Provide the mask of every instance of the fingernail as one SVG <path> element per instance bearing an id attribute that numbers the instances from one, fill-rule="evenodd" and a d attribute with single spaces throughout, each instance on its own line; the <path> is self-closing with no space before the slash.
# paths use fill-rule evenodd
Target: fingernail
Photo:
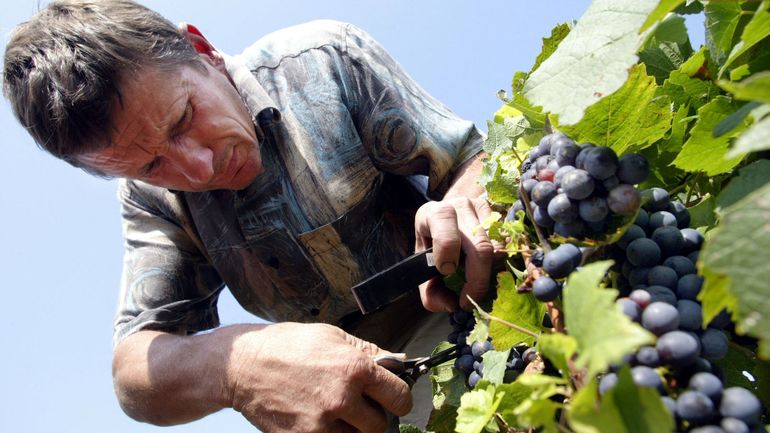
<path id="1" fill-rule="evenodd" d="M 447 275 L 455 272 L 456 270 L 456 265 L 452 262 L 443 262 L 440 269 L 441 273 Z"/>

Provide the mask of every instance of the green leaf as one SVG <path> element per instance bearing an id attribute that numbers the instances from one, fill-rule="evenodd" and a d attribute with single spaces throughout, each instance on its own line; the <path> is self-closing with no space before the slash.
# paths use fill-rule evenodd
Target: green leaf
<path id="1" fill-rule="evenodd" d="M 541 332 L 543 319 L 545 314 L 545 305 L 535 299 L 531 293 L 518 293 L 513 275 L 508 272 L 500 272 L 497 276 L 498 297 L 494 301 L 491 315 L 512 323 L 537 334 Z M 491 321 L 489 328 L 489 333 L 492 337 L 498 350 L 509 349 L 517 344 L 524 343 L 530 346 L 534 344 L 536 338 L 496 321 Z"/>
<path id="2" fill-rule="evenodd" d="M 742 7 L 743 1 L 711 1 L 706 3 L 704 7 L 706 34 L 706 47 L 719 68 L 723 65 L 733 47 L 735 39 L 740 31 L 738 28 L 742 13 Z"/>
<path id="3" fill-rule="evenodd" d="M 505 394 L 505 398 L 501 400 L 501 402 L 497 409 L 497 411 L 508 425 L 515 426 L 522 426 L 514 412 L 516 408 L 526 400 L 530 398 L 533 389 L 519 382 L 514 382 L 509 384 L 497 385 L 496 392 Z"/>
<path id="4" fill-rule="evenodd" d="M 501 393 L 495 394 L 495 385 L 490 385 L 485 389 L 477 389 L 469 392 L 462 396 L 460 408 L 458 410 L 457 421 L 455 431 L 459 433 L 480 433 L 484 428 L 492 417 L 505 394 Z"/>
<path id="5" fill-rule="evenodd" d="M 484 369 L 483 374 L 484 379 L 494 384 L 498 385 L 502 384 L 506 369 L 506 365 L 510 351 L 510 349 L 503 351 L 487 351 L 482 356 Z"/>
<path id="6" fill-rule="evenodd" d="M 574 338 L 565 334 L 556 333 L 542 335 L 537 342 L 537 348 L 539 353 L 551 361 L 555 367 L 559 369 L 564 377 L 568 377 L 570 373 L 569 365 L 569 361 L 572 357 L 577 349 L 577 343 Z"/>
<path id="7" fill-rule="evenodd" d="M 678 69 L 693 53 L 690 43 L 684 18 L 680 16 L 671 15 L 659 24 L 649 36 L 642 49 L 639 53 L 639 62 L 645 64 L 650 75 L 654 76 L 657 82 L 661 83 L 669 77 L 670 72 Z"/>
<path id="8" fill-rule="evenodd" d="M 489 320 L 483 318 L 478 309 L 473 311 L 476 322 L 475 326 L 466 339 L 467 344 L 471 344 L 476 341 L 481 342 L 485 342 L 489 336 Z"/>
<path id="9" fill-rule="evenodd" d="M 651 26 L 664 18 L 671 12 L 684 3 L 685 3 L 685 0 L 661 0 L 656 8 L 651 12 L 642 26 L 639 32 L 643 32 Z"/>
<path id="10" fill-rule="evenodd" d="M 716 221 L 715 208 L 715 201 L 713 196 L 708 195 L 701 198 L 700 202 L 694 206 L 688 208 L 691 218 L 690 226 L 695 228 L 700 227 L 710 227 L 714 225 Z"/>
<path id="11" fill-rule="evenodd" d="M 746 121 L 730 133 L 717 138 L 713 137 L 712 132 L 715 126 L 723 119 L 731 114 L 739 108 L 738 104 L 729 98 L 722 96 L 718 96 L 698 110 L 698 120 L 691 130 L 689 139 L 684 145 L 682 151 L 672 163 L 683 170 L 693 172 L 702 171 L 711 176 L 729 171 L 741 161 L 742 155 L 735 158 L 726 158 L 730 139 L 744 130 L 746 126 Z"/>
<path id="12" fill-rule="evenodd" d="M 551 31 L 550 37 L 543 38 L 541 53 L 537 57 L 533 66 L 530 71 L 530 75 L 534 71 L 547 59 L 555 52 L 558 46 L 564 38 L 568 35 L 571 30 L 571 26 L 565 23 L 561 23 L 554 27 Z"/>
<path id="13" fill-rule="evenodd" d="M 611 364 L 619 362 L 623 356 L 646 344 L 654 342 L 654 336 L 633 322 L 618 309 L 615 302 L 618 292 L 610 289 L 601 289 L 599 285 L 611 265 L 611 261 L 601 261 L 586 265 L 580 270 L 571 274 L 565 287 L 563 296 L 565 323 L 578 345 L 578 357 L 575 364 L 580 367 L 587 367 L 589 379 L 598 373 L 607 369 Z"/>
<path id="14" fill-rule="evenodd" d="M 524 94 L 531 103 L 559 116 L 560 125 L 569 125 L 578 122 L 582 117 L 585 109 L 603 97 L 617 90 L 626 80 L 629 68 L 638 61 L 636 54 L 644 39 L 639 30 L 649 14 L 658 3 L 653 0 L 641 0 L 619 3 L 613 0 L 594 0 L 575 27 L 560 44 L 557 50 L 530 75 L 524 86 Z"/>
<path id="15" fill-rule="evenodd" d="M 716 199 L 716 208 L 718 212 L 722 211 L 736 203 L 754 191 L 770 183 L 770 160 L 758 160 L 740 169 L 737 176 L 733 177 L 728 185 L 724 188 Z"/>
<path id="16" fill-rule="evenodd" d="M 725 80 L 721 80 L 716 83 L 721 87 L 732 94 L 737 99 L 751 101 L 760 101 L 766 103 L 770 103 L 770 71 L 765 71 L 753 75 L 739 82 L 734 82 Z"/>
<path id="17" fill-rule="evenodd" d="M 719 76 L 721 77 L 726 69 L 737 59 L 749 51 L 770 34 L 770 1 L 765 0 L 759 6 L 743 30 L 740 40 L 732 49 L 729 56 L 720 69 Z"/>
<path id="18" fill-rule="evenodd" d="M 715 137 L 719 137 L 731 131 L 743 123 L 747 116 L 749 116 L 752 111 L 760 105 L 760 103 L 756 101 L 752 101 L 745 104 L 738 110 L 717 124 L 714 129 L 712 135 Z"/>
<path id="19" fill-rule="evenodd" d="M 636 386 L 631 377 L 630 370 L 627 365 L 618 374 L 618 383 L 603 395 L 600 406 L 596 407 L 595 401 L 597 393 L 596 381 L 592 381 L 589 385 L 580 390 L 574 399 L 569 416 L 569 421 L 576 433 L 598 433 L 602 432 L 625 433 L 661 433 L 674 431 L 674 420 L 665 407 L 657 391 L 653 388 Z"/>
<path id="20" fill-rule="evenodd" d="M 664 83 L 658 94 L 668 95 L 677 106 L 686 105 L 698 109 L 721 93 L 720 89 L 713 82 L 691 77 L 685 73 L 681 69 L 677 71 L 672 71 L 669 77 Z"/>
<path id="21" fill-rule="evenodd" d="M 767 259 L 770 248 L 770 183 L 726 209 L 718 227 L 711 232 L 704 245 L 700 257 L 704 267 L 713 274 L 727 279 L 729 290 L 737 300 L 739 319 L 736 327 L 740 332 L 748 334 L 760 339 L 760 356 L 766 359 L 770 357 L 770 287 L 767 283 L 770 279 L 770 263 Z M 704 309 L 709 298 L 704 298 Z"/>
<path id="22" fill-rule="evenodd" d="M 755 152 L 763 150 L 770 149 L 770 116 L 769 116 L 752 125 L 737 139 L 735 144 L 732 149 L 728 152 L 727 157 L 738 155 L 749 152 Z"/>
<path id="23" fill-rule="evenodd" d="M 614 93 L 588 108 L 582 120 L 575 125 L 562 127 L 563 132 L 580 142 L 592 142 L 601 146 L 611 147 L 617 154 L 621 155 L 627 152 L 639 150 L 649 146 L 654 142 L 662 138 L 670 128 L 673 115 L 669 98 L 665 96 L 656 97 L 657 86 L 654 79 L 646 74 L 644 65 L 634 65 L 625 84 Z"/>
<path id="24" fill-rule="evenodd" d="M 705 280 L 702 288 L 697 297 L 702 306 L 703 323 L 710 323 L 722 310 L 726 310 L 732 313 L 732 320 L 737 321 L 739 307 L 737 299 L 729 290 L 730 285 L 730 281 L 728 277 L 722 274 L 718 274 L 710 270 L 707 265 L 701 265 L 701 273 Z M 703 264 L 703 258 L 698 258 L 699 262 Z"/>
<path id="25" fill-rule="evenodd" d="M 509 151 L 512 149 L 513 143 L 508 137 L 506 133 L 506 129 L 503 125 L 493 122 L 487 121 L 487 137 L 484 143 L 483 148 L 484 151 L 489 154 L 498 153 L 504 151 Z"/>
<path id="26" fill-rule="evenodd" d="M 523 402 L 516 410 L 515 412 L 520 422 L 524 425 L 531 428 L 543 427 L 545 432 L 552 433 L 557 433 L 556 411 L 563 406 L 549 399 L 528 399 Z"/>
<path id="27" fill-rule="evenodd" d="M 419 427 L 409 424 L 400 424 L 399 427 L 399 433 L 425 433 Z"/>

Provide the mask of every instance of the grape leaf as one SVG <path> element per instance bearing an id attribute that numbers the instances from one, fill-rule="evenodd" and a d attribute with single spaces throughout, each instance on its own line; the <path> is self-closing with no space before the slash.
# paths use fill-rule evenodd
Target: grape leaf
<path id="1" fill-rule="evenodd" d="M 538 68 L 542 63 L 544 61 L 551 56 L 563 39 L 568 35 L 571 30 L 571 26 L 565 23 L 561 23 L 554 27 L 551 31 L 550 37 L 544 38 L 542 40 L 543 42 L 541 52 L 537 57 L 533 66 L 530 71 L 530 74 Z"/>
<path id="2" fill-rule="evenodd" d="M 732 94 L 738 100 L 759 101 L 770 104 L 770 71 L 765 71 L 753 75 L 739 82 L 735 82 L 724 80 L 717 81 L 718 85 Z"/>
<path id="3" fill-rule="evenodd" d="M 498 297 L 494 301 L 491 315 L 512 323 L 535 333 L 540 333 L 545 312 L 544 304 L 536 300 L 531 293 L 517 293 L 516 283 L 512 275 L 508 272 L 500 272 L 497 276 Z M 489 333 L 492 337 L 498 350 L 508 349 L 520 343 L 524 343 L 530 346 L 534 344 L 535 338 L 516 329 L 495 321 L 491 321 L 489 327 Z"/>
<path id="4" fill-rule="evenodd" d="M 716 199 L 716 207 L 718 212 L 728 208 L 752 192 L 762 187 L 770 182 L 770 160 L 757 160 L 749 165 L 740 169 L 737 176 L 733 177 L 730 182 L 721 192 Z"/>
<path id="5" fill-rule="evenodd" d="M 718 67 L 723 65 L 733 47 L 735 39 L 740 30 L 738 29 L 740 20 L 742 15 L 742 7 L 743 1 L 712 1 L 706 3 L 704 7 L 706 34 L 706 46 L 712 58 Z"/>
<path id="6" fill-rule="evenodd" d="M 737 139 L 735 144 L 732 149 L 728 152 L 727 157 L 731 157 L 737 155 L 747 152 L 755 152 L 763 150 L 770 149 L 770 116 L 769 116 L 752 125 Z"/>
<path id="7" fill-rule="evenodd" d="M 543 335 L 538 339 L 537 346 L 538 352 L 551 361 L 562 373 L 564 377 L 568 377 L 570 371 L 568 363 L 574 354 L 577 348 L 577 343 L 574 338 L 565 334 L 556 333 Z"/>
<path id="8" fill-rule="evenodd" d="M 700 259 L 705 269 L 717 276 L 727 279 L 729 290 L 737 300 L 739 319 L 736 327 L 740 332 L 749 334 L 760 339 L 760 356 L 766 359 L 770 358 L 770 287 L 767 283 L 770 279 L 770 266 L 768 266 L 767 253 L 770 247 L 770 183 L 726 209 L 718 227 L 711 232 L 702 249 Z M 703 296 L 704 310 L 708 305 L 709 297 Z"/>
<path id="9" fill-rule="evenodd" d="M 740 109 L 729 116 L 716 125 L 713 131 L 713 137 L 719 137 L 731 131 L 740 125 L 750 114 L 753 110 L 760 106 L 760 103 L 756 101 L 752 101 L 743 105 Z"/>
<path id="10" fill-rule="evenodd" d="M 505 394 L 504 392 L 495 394 L 495 385 L 490 385 L 485 389 L 476 389 L 463 395 L 461 399 L 461 404 L 458 410 L 455 431 L 459 433 L 480 433 L 491 419 Z"/>
<path id="11" fill-rule="evenodd" d="M 666 17 L 667 15 L 685 2 L 685 0 L 661 0 L 657 6 L 649 15 L 644 23 L 640 29 L 640 33 L 646 30 L 652 25 Z"/>
<path id="12" fill-rule="evenodd" d="M 514 383 L 499 385 L 496 389 L 497 393 L 504 392 L 506 397 L 503 399 L 498 407 L 497 411 L 508 425 L 513 426 L 520 426 L 520 422 L 514 412 L 517 407 L 526 400 L 530 398 L 533 389 L 519 382 L 512 382 Z"/>
<path id="13" fill-rule="evenodd" d="M 599 285 L 612 261 L 601 261 L 586 265 L 580 270 L 571 274 L 564 289 L 563 300 L 566 327 L 577 342 L 578 348 L 578 357 L 575 363 L 580 367 L 587 367 L 589 378 L 606 369 L 612 364 L 620 361 L 623 356 L 634 351 L 637 347 L 654 342 L 654 336 L 633 322 L 614 305 L 618 292 L 610 289 L 601 289 Z"/>
<path id="14" fill-rule="evenodd" d="M 661 433 L 673 431 L 675 426 L 673 418 L 666 409 L 657 391 L 653 388 L 636 386 L 631 378 L 630 369 L 626 365 L 618 374 L 618 383 L 603 395 L 600 406 L 596 406 L 597 385 L 596 381 L 592 381 L 585 387 L 579 391 L 573 400 L 568 420 L 576 433 L 601 433 L 605 432 L 622 433 Z"/>
<path id="15" fill-rule="evenodd" d="M 683 64 L 684 60 L 688 58 L 693 54 L 684 20 L 681 16 L 672 15 L 661 22 L 649 36 L 642 49 L 639 53 L 639 61 L 646 65 L 648 73 L 653 76 L 659 84 L 669 77 L 670 72 L 676 70 Z"/>
<path id="16" fill-rule="evenodd" d="M 691 218 L 690 226 L 695 228 L 700 227 L 710 227 L 714 225 L 716 221 L 715 208 L 715 201 L 713 196 L 708 195 L 701 198 L 700 202 L 694 206 L 688 208 Z"/>
<path id="17" fill-rule="evenodd" d="M 720 69 L 719 76 L 721 77 L 726 69 L 737 59 L 754 47 L 762 40 L 770 35 L 770 1 L 765 0 L 758 6 L 751 19 L 744 28 L 739 42 L 733 46 L 728 58 Z"/>
<path id="18" fill-rule="evenodd" d="M 506 368 L 506 364 L 511 349 L 503 351 L 487 351 L 482 355 L 483 363 L 483 375 L 484 379 L 494 384 L 499 385 L 503 383 Z"/>
<path id="19" fill-rule="evenodd" d="M 642 0 L 620 3 L 613 0 L 594 0 L 575 27 L 559 45 L 556 51 L 529 76 L 524 86 L 524 94 L 531 103 L 559 116 L 559 123 L 563 125 L 574 124 L 582 118 L 585 109 L 603 97 L 615 91 L 626 81 L 628 68 L 637 62 L 636 53 L 645 38 L 638 31 L 658 2 L 653 0 Z"/>
<path id="20" fill-rule="evenodd" d="M 409 424 L 400 424 L 399 427 L 399 433 L 425 433 L 419 427 Z"/>
<path id="21" fill-rule="evenodd" d="M 696 172 L 703 171 L 711 176 L 729 171 L 741 161 L 743 155 L 733 158 L 726 158 L 730 139 L 741 133 L 746 127 L 748 121 L 745 121 L 730 133 L 717 138 L 713 137 L 712 131 L 720 121 L 731 114 L 739 108 L 739 104 L 729 98 L 722 96 L 718 96 L 698 110 L 698 119 L 690 132 L 690 137 L 683 147 L 682 151 L 673 162 L 674 165 L 686 171 Z"/>
<path id="22" fill-rule="evenodd" d="M 506 128 L 499 123 L 487 121 L 487 137 L 484 142 L 483 149 L 486 153 L 491 154 L 497 153 L 505 151 L 511 151 L 513 143 L 506 133 Z"/>
<path id="23" fill-rule="evenodd" d="M 556 412 L 562 405 L 548 399 L 527 399 L 521 404 L 517 408 L 515 412 L 520 422 L 524 425 L 532 428 L 543 427 L 543 432 L 554 433 L 558 432 L 556 417 Z"/>
<path id="24" fill-rule="evenodd" d="M 562 127 L 563 132 L 580 142 L 592 142 L 598 145 L 610 147 L 619 155 L 647 147 L 663 137 L 670 128 L 673 115 L 669 98 L 665 96 L 656 97 L 657 86 L 654 79 L 646 74 L 644 65 L 634 65 L 625 84 L 614 93 L 588 108 L 582 120 L 575 125 Z"/>

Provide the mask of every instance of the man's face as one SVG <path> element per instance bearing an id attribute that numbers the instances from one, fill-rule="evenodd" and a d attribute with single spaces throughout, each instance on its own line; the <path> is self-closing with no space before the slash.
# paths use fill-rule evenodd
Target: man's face
<path id="1" fill-rule="evenodd" d="M 206 72 L 193 66 L 182 66 L 170 72 L 152 68 L 145 68 L 121 81 L 121 99 L 115 106 L 112 117 L 114 125 L 110 147 L 78 156 L 79 161 L 108 175 L 140 180 L 158 186 L 176 190 L 195 192 L 219 189 L 244 189 L 263 170 L 257 137 L 251 117 L 239 95 L 226 74 L 204 61 Z"/>

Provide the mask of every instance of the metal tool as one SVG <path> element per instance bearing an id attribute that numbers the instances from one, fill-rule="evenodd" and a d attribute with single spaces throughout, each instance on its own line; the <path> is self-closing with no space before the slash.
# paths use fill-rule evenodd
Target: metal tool
<path id="1" fill-rule="evenodd" d="M 459 345 L 455 345 L 447 349 L 425 357 L 407 359 L 394 355 L 381 355 L 374 358 L 375 362 L 402 378 L 411 388 L 419 377 L 429 372 L 434 367 L 456 358 L 460 355 Z M 400 421 L 398 417 L 389 412 L 386 412 L 388 420 L 388 428 L 385 433 L 398 433 Z"/>
<path id="2" fill-rule="evenodd" d="M 440 274 L 433 261 L 432 248 L 415 254 L 356 285 L 351 290 L 362 314 L 368 314 L 392 302 L 409 291 L 414 290 L 421 284 Z"/>

